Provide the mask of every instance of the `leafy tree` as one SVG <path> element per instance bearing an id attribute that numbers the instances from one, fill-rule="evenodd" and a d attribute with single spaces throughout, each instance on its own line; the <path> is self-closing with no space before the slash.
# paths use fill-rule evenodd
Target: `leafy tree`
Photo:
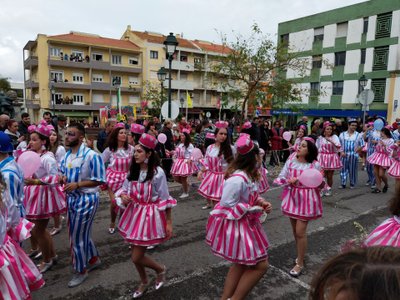
<path id="1" fill-rule="evenodd" d="M 166 95 L 167 91 L 165 90 L 163 91 L 163 95 L 161 99 L 161 87 L 160 85 L 150 81 L 145 81 L 143 87 L 143 99 L 152 104 L 148 111 L 149 114 L 155 116 L 159 116 L 161 112 L 161 108 L 163 103 L 165 102 L 167 98 Z"/>
<path id="2" fill-rule="evenodd" d="M 0 91 L 4 92 L 4 93 L 10 90 L 11 88 L 10 83 L 7 78 L 0 78 Z"/>
<path id="3" fill-rule="evenodd" d="M 269 105 L 275 108 L 286 108 L 292 103 L 301 101 L 301 96 L 304 91 L 299 88 L 293 79 L 287 79 L 284 72 L 289 68 L 298 74 L 304 74 L 309 64 L 308 60 L 299 58 L 296 54 L 288 51 L 288 45 L 283 43 L 277 44 L 262 33 L 257 24 L 253 24 L 250 38 L 245 38 L 241 35 L 236 35 L 235 39 L 232 43 L 227 41 L 226 35 L 222 35 L 222 42 L 224 46 L 230 49 L 228 55 L 217 57 L 211 67 L 217 80 L 223 84 L 225 90 L 231 99 L 242 101 L 241 117 L 244 118 L 246 105 L 261 106 L 265 106 Z M 265 83 L 267 83 L 268 87 L 265 92 Z"/>

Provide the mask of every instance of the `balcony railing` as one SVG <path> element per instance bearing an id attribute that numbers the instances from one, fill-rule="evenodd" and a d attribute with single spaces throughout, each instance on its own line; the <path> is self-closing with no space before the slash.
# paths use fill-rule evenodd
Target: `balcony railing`
<path id="1" fill-rule="evenodd" d="M 90 68 L 98 70 L 109 70 L 117 72 L 134 73 L 141 73 L 142 70 L 140 65 L 131 66 L 113 65 L 109 62 L 97 61 L 85 61 L 87 60 L 79 61 L 74 61 L 54 59 L 48 59 L 48 66 L 64 67 L 77 68 L 86 69 L 90 69 Z"/>
<path id="2" fill-rule="evenodd" d="M 172 63 L 171 68 L 174 70 L 178 70 L 192 72 L 194 71 L 194 64 L 192 63 L 179 61 L 173 60 Z M 165 68 L 169 69 L 169 64 L 168 60 L 165 60 Z"/>
<path id="3" fill-rule="evenodd" d="M 53 107 L 57 110 L 68 111 L 93 111 L 98 110 L 102 107 L 103 107 L 110 104 L 108 103 L 99 103 L 94 102 L 94 103 L 85 104 L 87 103 L 81 104 L 57 104 Z M 50 103 L 50 107 L 52 107 L 51 105 Z"/>
<path id="4" fill-rule="evenodd" d="M 31 68 L 32 67 L 38 66 L 38 57 L 36 56 L 31 56 L 27 58 L 24 62 L 24 68 L 27 69 Z"/>
<path id="5" fill-rule="evenodd" d="M 32 88 L 37 88 L 39 87 L 39 83 L 31 80 L 26 80 L 25 83 L 25 88 L 31 89 Z"/>
<path id="6" fill-rule="evenodd" d="M 40 100 L 38 99 L 25 99 L 25 106 L 29 109 L 40 109 Z"/>

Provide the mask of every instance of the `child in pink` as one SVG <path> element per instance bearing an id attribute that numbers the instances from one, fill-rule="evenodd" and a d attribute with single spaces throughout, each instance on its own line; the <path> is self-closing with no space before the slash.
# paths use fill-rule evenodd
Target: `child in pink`
<path id="1" fill-rule="evenodd" d="M 176 206 L 176 200 L 170 197 L 168 190 L 166 177 L 164 171 L 158 165 L 157 153 L 154 150 L 157 144 L 156 138 L 148 134 L 143 134 L 135 148 L 135 153 L 130 168 L 129 174 L 124 183 L 121 189 L 117 191 L 116 196 L 120 198 L 126 207 L 121 217 L 118 227 L 120 233 L 125 240 L 132 245 L 132 260 L 136 267 L 141 279 L 141 283 L 133 295 L 133 298 L 140 298 L 146 290 L 149 284 L 145 268 L 149 268 L 155 271 L 157 275 L 156 280 L 155 289 L 161 288 L 165 282 L 166 267 L 161 265 L 145 254 L 147 246 L 152 246 L 160 244 L 164 242 L 172 236 L 172 227 L 171 208 Z"/>
<path id="2" fill-rule="evenodd" d="M 254 286 L 266 272 L 268 265 L 268 242 L 267 237 L 258 219 L 262 211 L 271 212 L 271 204 L 258 195 L 258 182 L 260 174 L 256 165 L 261 162 L 258 147 L 253 143 L 248 135 L 242 135 L 237 141 L 236 146 L 238 153 L 228 168 L 221 199 L 211 212 L 207 224 L 206 243 L 210 246 L 213 253 L 233 263 L 226 278 L 222 299 L 232 298 L 237 299 L 244 299 Z"/>
<path id="3" fill-rule="evenodd" d="M 274 183 L 284 185 L 281 208 L 283 214 L 289 217 L 296 242 L 297 252 L 296 264 L 289 273 L 292 277 L 297 277 L 302 273 L 304 266 L 304 258 L 307 245 L 307 238 L 306 231 L 308 222 L 321 217 L 323 212 L 320 194 L 320 189 L 325 185 L 324 181 L 318 188 L 312 188 L 305 186 L 299 182 L 298 178 L 304 171 L 311 168 L 321 170 L 319 163 L 316 161 L 318 152 L 314 139 L 307 137 L 303 139 L 297 152 L 297 157 L 292 160 L 288 160 Z"/>
<path id="4" fill-rule="evenodd" d="M 297 131 L 296 139 L 294 144 L 290 148 L 291 153 L 288 159 L 290 160 L 296 157 L 297 153 L 297 149 L 298 150 L 303 139 L 306 135 L 307 133 L 307 129 L 305 125 L 300 125 L 298 130 Z"/>

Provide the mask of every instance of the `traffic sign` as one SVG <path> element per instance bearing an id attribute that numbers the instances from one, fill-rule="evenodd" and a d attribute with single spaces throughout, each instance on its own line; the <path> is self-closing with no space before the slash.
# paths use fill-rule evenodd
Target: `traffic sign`
<path id="1" fill-rule="evenodd" d="M 373 102 L 374 98 L 374 93 L 373 91 L 369 89 L 366 89 L 361 92 L 360 93 L 357 98 L 358 98 L 358 102 L 363 105 L 369 105 Z"/>
<path id="2" fill-rule="evenodd" d="M 173 101 L 171 101 L 171 119 L 176 119 L 179 114 L 179 105 L 177 102 Z M 168 118 L 168 101 L 165 101 L 163 104 L 161 109 L 161 113 L 164 118 Z"/>
<path id="3" fill-rule="evenodd" d="M 206 117 L 209 118 L 211 117 L 211 113 L 210 112 L 206 112 Z"/>

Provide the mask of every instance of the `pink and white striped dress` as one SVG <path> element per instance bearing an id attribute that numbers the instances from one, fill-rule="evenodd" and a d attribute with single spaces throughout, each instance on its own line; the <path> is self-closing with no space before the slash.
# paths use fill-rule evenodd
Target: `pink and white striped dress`
<path id="1" fill-rule="evenodd" d="M 400 179 L 400 147 L 396 144 L 395 143 L 392 147 L 393 151 L 392 156 L 392 164 L 390 167 L 387 174 L 397 179 Z"/>
<path id="2" fill-rule="evenodd" d="M 388 138 L 384 139 L 381 139 L 376 146 L 375 149 L 374 153 L 367 158 L 367 160 L 370 164 L 377 165 L 378 165 L 386 169 L 390 167 L 392 164 L 392 156 L 394 141 L 392 138 Z"/>
<path id="3" fill-rule="evenodd" d="M 364 246 L 385 246 L 400 247 L 400 216 L 393 216 L 382 223 L 375 229 L 370 233 L 364 242 Z"/>
<path id="4" fill-rule="evenodd" d="M 297 154 L 298 148 L 299 150 L 300 145 L 303 140 L 303 138 L 296 138 L 294 145 L 291 147 L 290 151 L 292 151 L 292 152 L 289 157 L 288 160 L 291 160 L 295 158 Z"/>
<path id="5" fill-rule="evenodd" d="M 219 156 L 220 148 L 213 144 L 207 148 L 204 159 L 203 158 L 202 162 L 206 170 L 202 181 L 198 189 L 198 193 L 204 197 L 211 200 L 215 201 L 219 201 L 222 195 L 222 191 L 224 180 L 224 174 L 229 164 L 224 159 L 223 155 Z M 235 152 L 235 148 L 231 146 L 233 156 Z"/>
<path id="6" fill-rule="evenodd" d="M 259 194 L 263 194 L 264 193 L 268 190 L 269 190 L 269 185 L 267 176 L 268 172 L 266 168 L 262 167 L 260 169 L 260 174 L 261 176 L 259 182 Z"/>
<path id="7" fill-rule="evenodd" d="M 112 151 L 107 147 L 102 154 L 102 158 L 105 163 L 110 162 L 106 170 L 106 184 L 111 190 L 114 193 L 121 188 L 127 176 L 133 156 L 134 152 L 134 147 L 128 144 L 128 149 L 122 148 L 116 150 L 118 151 Z"/>
<path id="8" fill-rule="evenodd" d="M 41 156 L 41 164 L 39 168 L 32 177 L 38 179 L 45 184 L 39 185 L 28 185 L 24 187 L 24 205 L 26 212 L 26 219 L 46 219 L 66 212 L 66 206 L 65 195 L 61 186 L 58 182 L 59 180 L 58 165 L 52 152 L 46 151 Z"/>
<path id="9" fill-rule="evenodd" d="M 298 178 L 304 170 L 312 168 L 319 170 L 321 170 L 320 164 L 315 161 L 312 163 L 300 163 L 296 158 L 290 161 L 287 161 L 277 179 L 273 182 L 281 185 L 285 185 L 283 189 L 281 209 L 283 214 L 295 219 L 306 221 L 316 219 L 321 217 L 323 213 L 322 203 L 319 188 L 309 188 L 298 182 L 288 185 L 287 180 L 291 178 Z"/>
<path id="10" fill-rule="evenodd" d="M 0 209 L 0 299 L 15 300 L 31 298 L 31 292 L 41 288 L 45 283 L 40 272 L 32 261 L 20 246 L 19 243 L 30 237 L 30 232 L 33 228 L 34 224 L 24 219 L 20 219 L 18 210 L 14 204 L 14 202 L 10 197 L 8 191 L 2 193 L 3 205 Z"/>
<path id="11" fill-rule="evenodd" d="M 176 206 L 177 202 L 169 195 L 165 172 L 158 166 L 157 171 L 154 175 L 152 181 L 144 181 L 148 171 L 141 171 L 139 177 L 139 181 L 131 181 L 125 180 L 122 187 L 117 191 L 116 196 L 125 195 L 130 196 L 132 200 L 122 214 L 118 227 L 121 234 L 125 241 L 134 245 L 147 246 L 156 245 L 162 243 L 167 240 L 166 231 L 166 209 Z"/>
<path id="12" fill-rule="evenodd" d="M 194 164 L 191 158 L 194 147 L 191 143 L 187 148 L 181 143 L 175 148 L 175 152 L 174 155 L 175 159 L 170 172 L 173 176 L 186 177 L 190 176 L 193 174 L 194 170 L 193 166 Z"/>
<path id="13" fill-rule="evenodd" d="M 257 206 L 259 197 L 258 190 L 258 184 L 250 180 L 244 172 L 240 171 L 236 171 L 232 176 L 225 181 L 221 200 L 210 213 L 206 229 L 206 243 L 210 246 L 212 251 L 215 255 L 223 258 L 231 262 L 246 265 L 254 265 L 263 260 L 267 259 L 269 243 L 265 232 L 259 220 L 261 212 L 251 212 L 251 207 Z"/>
<path id="14" fill-rule="evenodd" d="M 337 170 L 342 168 L 342 163 L 340 159 L 338 154 L 341 148 L 340 140 L 337 135 L 333 135 L 327 139 L 327 138 L 320 136 L 316 142 L 316 145 L 318 149 L 318 160 L 323 170 Z"/>

